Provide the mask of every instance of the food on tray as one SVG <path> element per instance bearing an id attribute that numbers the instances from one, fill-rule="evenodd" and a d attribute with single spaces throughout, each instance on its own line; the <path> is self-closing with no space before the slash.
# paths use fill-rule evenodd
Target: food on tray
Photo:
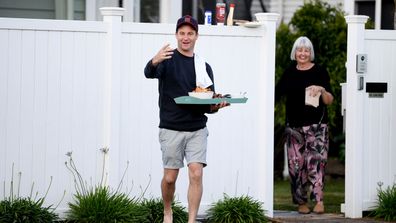
<path id="1" fill-rule="evenodd" d="M 193 91 L 194 92 L 188 92 L 189 96 L 198 98 L 203 99 L 209 99 L 213 97 L 214 92 L 209 88 L 196 87 Z"/>
<path id="2" fill-rule="evenodd" d="M 195 92 L 209 92 L 212 90 L 209 88 L 203 88 L 198 86 L 192 91 Z"/>

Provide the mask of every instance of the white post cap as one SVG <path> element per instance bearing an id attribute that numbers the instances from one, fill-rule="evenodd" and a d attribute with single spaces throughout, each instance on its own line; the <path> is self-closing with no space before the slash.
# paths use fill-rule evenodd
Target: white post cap
<path id="1" fill-rule="evenodd" d="M 348 15 L 344 17 L 346 18 L 345 19 L 347 23 L 366 23 L 369 17 L 364 15 Z"/>
<path id="2" fill-rule="evenodd" d="M 275 22 L 279 19 L 280 15 L 277 13 L 256 13 L 254 14 L 256 18 L 259 22 L 269 21 L 273 21 Z"/>
<path id="3" fill-rule="evenodd" d="M 123 16 L 126 10 L 124 8 L 116 7 L 101 7 L 100 10 L 102 15 L 105 16 Z"/>

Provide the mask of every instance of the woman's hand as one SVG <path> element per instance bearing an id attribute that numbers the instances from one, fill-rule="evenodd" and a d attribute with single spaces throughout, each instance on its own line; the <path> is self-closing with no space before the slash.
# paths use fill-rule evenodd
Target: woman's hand
<path id="1" fill-rule="evenodd" d="M 312 85 L 307 88 L 309 91 L 310 96 L 313 96 L 314 97 L 318 95 L 319 93 L 323 95 L 324 91 L 325 93 L 325 88 L 324 88 L 320 86 L 314 85 Z"/>
<path id="2" fill-rule="evenodd" d="M 332 94 L 326 91 L 326 89 L 324 87 L 315 85 L 312 85 L 307 88 L 311 90 L 310 91 L 311 96 L 315 96 L 320 93 L 321 94 L 322 102 L 327 105 L 331 104 L 333 102 L 334 98 Z"/>

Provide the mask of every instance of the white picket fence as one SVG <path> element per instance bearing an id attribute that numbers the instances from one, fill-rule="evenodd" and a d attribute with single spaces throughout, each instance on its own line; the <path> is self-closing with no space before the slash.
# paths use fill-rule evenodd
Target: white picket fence
<path id="1" fill-rule="evenodd" d="M 346 154 L 345 205 L 343 209 L 347 217 L 358 218 L 362 216 L 362 212 L 374 208 L 377 204 L 377 193 L 381 183 L 383 189 L 396 183 L 396 120 L 395 115 L 396 109 L 395 96 L 392 89 L 396 84 L 396 30 L 365 30 L 364 26 L 367 20 L 367 16 L 345 16 L 348 24 L 347 74 L 346 99 L 345 107 L 346 111 Z M 371 97 L 366 88 L 366 83 L 388 83 L 387 92 L 381 97 Z M 357 54 L 367 54 L 367 67 L 366 72 L 357 72 Z M 363 89 L 359 90 L 359 79 L 363 80 Z"/>
<path id="2" fill-rule="evenodd" d="M 130 196 L 140 196 L 144 187 L 148 187 L 144 197 L 160 197 L 160 182 L 162 175 L 161 154 L 158 139 L 158 104 L 157 81 L 146 79 L 142 71 L 147 62 L 167 41 L 175 48 L 175 24 L 146 24 L 121 22 L 123 10 L 119 8 L 103 8 L 104 22 L 14 19 L 0 18 L 0 179 L 6 183 L 0 184 L 1 198 L 10 194 L 11 169 L 14 164 L 14 185 L 18 171 L 22 173 L 20 195 L 29 195 L 33 181 L 34 191 L 43 196 L 52 176 L 53 181 L 46 199 L 46 205 L 61 203 L 56 211 L 63 213 L 67 210 L 67 203 L 73 201 L 74 185 L 72 176 L 65 166 L 68 158 L 65 154 L 72 151 L 72 156 L 79 170 L 89 185 L 100 182 L 104 157 L 107 183 L 113 188 L 117 187 L 129 161 L 129 166 L 122 187 L 125 192 L 131 190 Z M 217 91 L 221 93 L 237 93 L 246 91 L 249 98 L 247 104 L 235 104 L 209 117 L 208 167 L 204 171 L 204 192 L 201 209 L 201 214 L 214 202 L 222 198 L 224 193 L 232 196 L 249 195 L 263 202 L 268 216 L 273 216 L 273 120 L 275 57 L 275 38 L 277 14 L 263 13 L 257 16 L 263 24 L 260 28 L 205 26 L 200 26 L 196 52 L 206 58 L 214 70 Z M 177 199 L 186 205 L 187 178 L 186 170 L 182 169 L 177 186 Z M 105 157 L 99 150 L 105 147 L 110 149 Z M 60 201 L 65 191 L 65 198 Z"/>

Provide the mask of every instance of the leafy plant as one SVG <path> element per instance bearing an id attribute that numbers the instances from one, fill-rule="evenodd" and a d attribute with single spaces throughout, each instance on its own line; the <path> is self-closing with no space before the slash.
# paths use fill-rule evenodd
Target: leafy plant
<path id="1" fill-rule="evenodd" d="M 148 208 L 140 205 L 136 199 L 129 199 L 127 195 L 116 191 L 112 192 L 108 187 L 102 186 L 98 186 L 83 194 L 77 193 L 75 196 L 75 203 L 69 203 L 70 209 L 68 213 L 68 219 L 73 221 L 82 222 L 102 223 L 113 222 L 132 222 L 143 223 L 145 222 L 150 223 L 149 218 L 150 213 Z"/>
<path id="2" fill-rule="evenodd" d="M 4 222 L 27 223 L 49 223 L 53 222 L 59 218 L 53 211 L 51 207 L 43 207 L 44 199 L 45 198 L 41 198 L 37 200 L 33 200 L 30 198 L 18 198 L 14 199 L 8 199 L 0 201 L 0 222 Z"/>
<path id="3" fill-rule="evenodd" d="M 243 196 L 231 198 L 224 194 L 224 199 L 212 204 L 211 208 L 207 212 L 208 218 L 208 222 L 219 223 L 254 223 L 269 222 L 262 207 L 262 203 L 248 196 Z"/>
<path id="4" fill-rule="evenodd" d="M 69 163 L 65 162 L 66 166 L 73 175 L 75 184 L 76 192 L 74 196 L 75 200 L 68 205 L 70 209 L 67 215 L 68 220 L 76 222 L 96 223 L 119 222 L 128 222 L 149 223 L 150 211 L 149 209 L 139 204 L 139 199 L 135 198 L 129 198 L 128 195 L 119 191 L 122 183 L 122 180 L 125 175 L 126 169 L 117 190 L 112 190 L 103 184 L 105 175 L 104 171 L 102 173 L 102 178 L 99 184 L 94 186 L 90 186 L 84 181 L 75 164 L 72 158 L 72 153 L 70 152 L 65 155 L 69 156 Z M 100 150 L 103 152 L 104 160 L 108 151 L 107 147 Z M 104 170 L 105 162 L 103 160 L 103 170 Z"/>
<path id="5" fill-rule="evenodd" d="M 45 199 L 50 187 L 52 182 L 52 177 L 50 183 L 50 184 L 44 196 L 37 199 L 38 194 L 36 192 L 35 198 L 32 197 L 32 193 L 34 188 L 34 184 L 32 184 L 30 196 L 26 197 L 21 197 L 19 193 L 22 173 L 19 171 L 18 178 L 18 184 L 16 185 L 14 183 L 14 164 L 12 170 L 10 186 L 10 194 L 8 197 L 4 197 L 4 200 L 0 201 L 0 222 L 27 223 L 49 223 L 58 220 L 58 215 L 54 212 L 55 208 L 43 206 Z M 17 194 L 14 193 L 14 186 L 18 186 L 17 187 Z"/>
<path id="6" fill-rule="evenodd" d="M 378 193 L 377 206 L 371 214 L 373 216 L 377 218 L 382 218 L 387 221 L 392 221 L 396 220 L 396 184 L 395 182 L 392 186 L 388 186 L 386 189 L 382 189 L 382 182 L 381 182 L 377 184 L 379 185 Z"/>
<path id="7" fill-rule="evenodd" d="M 149 209 L 151 214 L 149 219 L 151 223 L 162 223 L 163 221 L 163 204 L 162 200 L 157 198 L 157 199 L 151 198 L 153 199 L 146 199 L 142 201 L 142 206 L 147 208 Z M 185 207 L 181 206 L 178 202 L 174 201 L 172 204 L 173 218 L 173 222 L 176 223 L 184 223 L 188 221 L 188 214 L 185 210 Z"/>

